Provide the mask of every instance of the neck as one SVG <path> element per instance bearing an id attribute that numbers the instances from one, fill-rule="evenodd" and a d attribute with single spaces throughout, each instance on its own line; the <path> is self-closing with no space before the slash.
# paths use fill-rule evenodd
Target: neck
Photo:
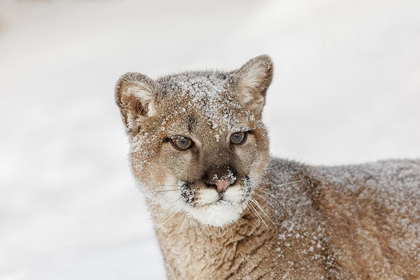
<path id="1" fill-rule="evenodd" d="M 219 279 L 223 279 L 233 272 L 238 276 L 238 270 L 242 269 L 244 274 L 255 266 L 261 266 L 261 264 L 251 262 L 254 254 L 274 236 L 275 229 L 265 215 L 272 215 L 264 200 L 258 202 L 260 206 L 250 204 L 243 212 L 241 217 L 235 222 L 222 228 L 204 225 L 200 223 L 185 213 L 176 213 L 171 217 L 171 212 L 148 200 L 156 228 L 156 232 L 164 258 L 169 279 L 198 279 L 197 275 L 219 275 Z M 248 256 L 246 259 L 240 256 Z"/>

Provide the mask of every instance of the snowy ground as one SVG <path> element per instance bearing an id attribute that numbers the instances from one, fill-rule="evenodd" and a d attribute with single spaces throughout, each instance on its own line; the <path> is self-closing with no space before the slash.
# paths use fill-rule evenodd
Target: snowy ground
<path id="1" fill-rule="evenodd" d="M 268 96 L 265 119 L 270 129 L 273 154 L 315 164 L 335 164 L 354 163 L 394 157 L 420 157 L 420 1 L 380 0 L 347 0 L 200 1 L 137 1 L 133 0 L 81 1 L 0 1 L 0 280 L 50 279 L 164 279 L 163 265 L 147 210 L 141 196 L 132 183 L 126 158 L 128 146 L 113 95 L 114 83 L 123 72 L 136 71 L 153 76 L 189 69 L 217 68 L 234 69 L 253 57 L 263 53 L 271 55 L 275 63 L 275 79 Z"/>

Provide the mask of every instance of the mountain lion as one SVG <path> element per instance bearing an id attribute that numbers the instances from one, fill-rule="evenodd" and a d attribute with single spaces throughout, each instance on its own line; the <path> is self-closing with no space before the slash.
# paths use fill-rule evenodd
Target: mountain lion
<path id="1" fill-rule="evenodd" d="M 122 76 L 116 85 L 116 102 L 120 109 L 130 143 L 129 157 L 134 178 L 145 197 L 153 218 L 169 279 L 420 279 L 420 160 L 391 160 L 359 165 L 330 167 L 306 165 L 282 159 L 270 157 L 268 133 L 261 119 L 268 89 L 273 75 L 273 63 L 268 56 L 263 55 L 250 60 L 238 70 L 229 72 L 214 71 L 188 72 L 167 76 L 154 80 L 139 73 L 128 73 Z"/>

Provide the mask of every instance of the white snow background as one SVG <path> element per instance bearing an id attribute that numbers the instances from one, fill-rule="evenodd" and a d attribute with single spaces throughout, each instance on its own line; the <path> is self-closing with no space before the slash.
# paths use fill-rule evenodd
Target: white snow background
<path id="1" fill-rule="evenodd" d="M 18 1 L 0 0 L 0 280 L 49 279 L 165 279 L 163 263 L 144 201 L 133 183 L 127 161 L 128 144 L 117 107 L 114 103 L 114 84 L 120 75 L 129 71 L 137 71 L 153 77 L 185 70 L 215 68 L 231 70 L 239 67 L 249 59 L 260 54 L 269 54 L 275 62 L 275 79 L 269 91 L 264 118 L 270 130 L 272 154 L 313 164 L 338 164 L 355 163 L 389 158 L 420 157 L 420 0 L 352 0 L 194 1 L 190 0 L 174 1 L 99 0 L 91 1 Z"/>

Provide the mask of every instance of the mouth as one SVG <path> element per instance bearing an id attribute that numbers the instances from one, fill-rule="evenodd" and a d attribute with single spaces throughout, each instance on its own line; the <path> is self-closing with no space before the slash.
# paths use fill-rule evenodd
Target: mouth
<path id="1" fill-rule="evenodd" d="M 253 193 L 251 180 L 246 176 L 238 180 L 223 191 L 217 191 L 217 188 L 206 186 L 202 180 L 196 182 L 182 181 L 178 182 L 178 186 L 177 190 L 178 194 L 174 195 L 171 193 L 171 200 L 175 199 L 177 209 L 183 210 L 196 220 L 203 224 L 218 227 L 222 227 L 235 221 L 238 219 L 245 208 Z M 169 206 L 172 207 L 173 203 Z"/>
<path id="2" fill-rule="evenodd" d="M 239 219 L 240 215 L 245 207 L 246 203 L 242 195 L 231 196 L 229 200 L 227 197 L 229 192 L 226 192 L 221 198 L 217 193 L 212 200 L 211 196 L 204 198 L 199 196 L 195 198 L 194 202 L 190 204 L 186 204 L 187 208 L 184 208 L 186 212 L 201 223 L 207 225 L 218 227 L 222 227 L 235 221 Z M 237 186 L 238 189 L 242 189 L 242 186 Z M 238 191 L 238 193 L 243 191 L 242 190 Z M 199 191 L 197 195 L 200 195 Z"/>
<path id="3" fill-rule="evenodd" d="M 194 207 L 194 209 L 199 210 L 210 211 L 215 209 L 216 208 L 221 208 L 221 209 L 225 207 L 232 207 L 239 206 L 238 204 L 230 201 L 220 199 L 220 200 L 210 203 L 204 205 L 200 205 L 196 204 Z"/>
<path id="4" fill-rule="evenodd" d="M 251 198 L 252 190 L 250 181 L 247 175 L 234 184 L 222 191 L 217 191 L 213 188 L 209 188 L 204 182 L 192 183 L 185 181 L 180 184 L 180 189 L 181 197 L 187 205 L 198 208 L 206 208 L 211 205 L 238 205 L 244 203 Z"/>

